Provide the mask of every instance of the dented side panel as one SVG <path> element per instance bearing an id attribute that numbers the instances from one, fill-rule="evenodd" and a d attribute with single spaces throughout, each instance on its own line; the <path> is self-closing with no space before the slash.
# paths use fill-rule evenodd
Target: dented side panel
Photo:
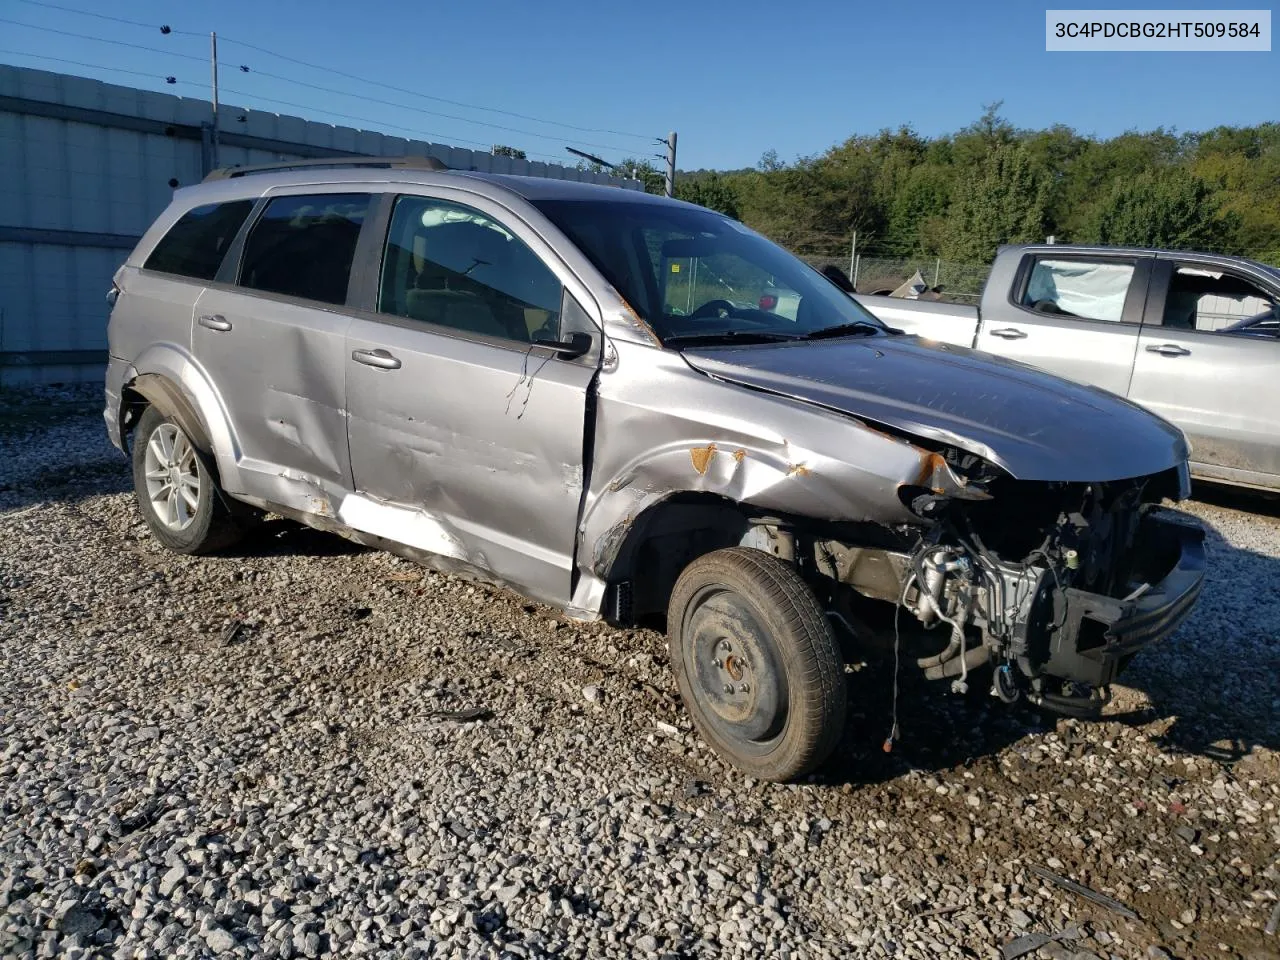
<path id="1" fill-rule="evenodd" d="M 678 353 L 618 342 L 616 362 L 603 370 L 598 387 L 595 453 L 579 541 L 579 588 L 572 605 L 579 610 L 596 610 L 610 566 L 632 525 L 645 510 L 675 494 L 693 492 L 714 494 L 754 508 L 835 521 L 918 522 L 897 496 L 900 485 L 916 483 L 928 464 L 929 453 L 906 442 L 824 410 L 719 381 L 693 370 Z"/>
<path id="2" fill-rule="evenodd" d="M 569 597 L 576 523 L 581 499 L 587 388 L 596 370 L 589 362 L 557 360 L 548 351 L 510 343 L 466 339 L 410 322 L 356 318 L 350 331 L 348 351 L 384 348 L 401 362 L 399 369 L 385 370 L 347 360 L 347 378 L 354 491 L 384 510 L 356 506 L 351 525 L 406 542 L 414 531 L 433 543 L 449 543 L 447 553 L 539 599 L 562 605 Z M 363 517 L 387 519 L 406 508 L 417 516 L 400 527 L 406 536 L 394 537 L 395 525 L 373 529 L 354 521 Z"/>
<path id="3" fill-rule="evenodd" d="M 218 386 L 231 422 L 235 424 L 240 446 L 238 461 L 248 493 L 273 498 L 286 495 L 280 502 L 296 509 L 315 510 L 314 498 L 324 499 L 324 490 L 349 488 L 351 471 L 346 447 L 344 337 L 351 318 L 344 313 L 258 293 L 211 285 L 196 302 L 196 315 L 222 318 L 231 329 L 211 329 L 196 321 L 192 335 L 194 355 Z"/>

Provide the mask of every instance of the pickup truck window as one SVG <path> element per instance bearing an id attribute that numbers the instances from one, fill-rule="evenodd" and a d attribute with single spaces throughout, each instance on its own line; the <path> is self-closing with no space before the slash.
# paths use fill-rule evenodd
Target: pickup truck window
<path id="1" fill-rule="evenodd" d="M 1035 262 L 1020 302 L 1023 307 L 1047 314 L 1110 322 L 1121 322 L 1126 297 L 1135 268 L 1131 262 L 1093 261 L 1078 259 L 1044 259 Z"/>
<path id="2" fill-rule="evenodd" d="M 1183 264 L 1174 272 L 1166 298 L 1162 321 L 1164 328 L 1228 333 L 1251 336 L 1276 336 L 1277 318 L 1275 297 L 1252 282 L 1214 268 Z"/>

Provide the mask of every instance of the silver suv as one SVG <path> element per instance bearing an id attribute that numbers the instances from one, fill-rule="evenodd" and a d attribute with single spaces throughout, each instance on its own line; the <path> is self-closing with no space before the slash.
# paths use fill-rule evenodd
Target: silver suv
<path id="1" fill-rule="evenodd" d="M 665 626 L 677 685 L 699 733 L 737 767 L 758 778 L 793 779 L 820 764 L 845 731 L 845 657 L 868 655 L 887 637 L 893 655 L 961 693 L 976 683 L 1008 702 L 1023 696 L 1055 710 L 1096 715 L 1114 676 L 1140 647 L 1173 631 L 1191 610 L 1205 573 L 1201 529 L 1158 504 L 1189 495 L 1186 441 L 1177 429 L 1120 398 L 1015 364 L 889 330 L 821 274 L 736 221 L 689 204 L 608 187 L 437 169 L 438 163 L 354 161 L 221 171 L 176 195 L 114 278 L 105 418 L 112 442 L 131 451 L 138 504 L 156 540 L 177 552 L 202 553 L 227 545 L 268 511 L 506 588 L 583 618 Z M 793 316 L 758 306 L 775 289 L 796 293 Z"/>

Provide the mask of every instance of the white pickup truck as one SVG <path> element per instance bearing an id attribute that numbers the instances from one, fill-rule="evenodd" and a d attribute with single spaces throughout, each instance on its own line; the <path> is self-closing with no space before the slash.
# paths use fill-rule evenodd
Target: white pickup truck
<path id="1" fill-rule="evenodd" d="M 930 340 L 1001 355 L 1128 398 L 1181 427 L 1191 443 L 1193 477 L 1265 490 L 1280 489 L 1280 269 L 1236 257 L 1140 249 L 1031 245 L 1000 248 L 977 307 L 855 294 L 855 298 L 887 324 Z"/>

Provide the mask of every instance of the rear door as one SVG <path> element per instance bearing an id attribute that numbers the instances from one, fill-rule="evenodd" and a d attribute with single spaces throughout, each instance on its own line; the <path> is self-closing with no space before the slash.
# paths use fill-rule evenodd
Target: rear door
<path id="1" fill-rule="evenodd" d="M 991 305 L 984 302 L 976 348 L 1030 364 L 1069 379 L 1096 386 L 1123 396 L 1127 390 L 1133 366 L 1151 262 L 1149 258 L 1115 258 L 1098 255 L 1043 253 L 1027 254 L 1017 273 L 1008 301 Z"/>
<path id="2" fill-rule="evenodd" d="M 356 493 L 343 504 L 340 518 L 351 526 L 480 569 L 538 599 L 563 604 L 571 595 L 574 551 L 583 484 L 588 390 L 600 358 L 601 332 L 585 307 L 596 309 L 585 288 L 530 227 L 499 204 L 470 193 L 442 187 L 427 193 L 388 196 L 380 209 L 375 248 L 367 259 L 365 306 L 348 331 L 345 357 L 350 450 Z M 591 334 L 593 348 L 583 356 L 565 359 L 533 343 L 534 338 L 565 339 L 575 332 Z"/>
<path id="3" fill-rule="evenodd" d="M 1189 258 L 1157 260 L 1145 322 L 1142 328 L 1129 397 L 1182 427 L 1192 445 L 1192 460 L 1197 476 L 1280 488 L 1280 339 L 1276 323 L 1277 287 L 1245 271 L 1226 269 L 1210 262 Z"/>
<path id="4" fill-rule="evenodd" d="M 369 193 L 353 192 L 351 187 L 310 186 L 273 192 L 261 201 L 246 235 L 238 242 L 218 278 L 196 302 L 192 349 L 218 389 L 236 435 L 245 492 L 297 510 L 325 513 L 332 507 L 331 495 L 351 489 L 345 418 L 346 332 L 351 320 L 346 303 L 354 253 L 371 199 Z"/>

